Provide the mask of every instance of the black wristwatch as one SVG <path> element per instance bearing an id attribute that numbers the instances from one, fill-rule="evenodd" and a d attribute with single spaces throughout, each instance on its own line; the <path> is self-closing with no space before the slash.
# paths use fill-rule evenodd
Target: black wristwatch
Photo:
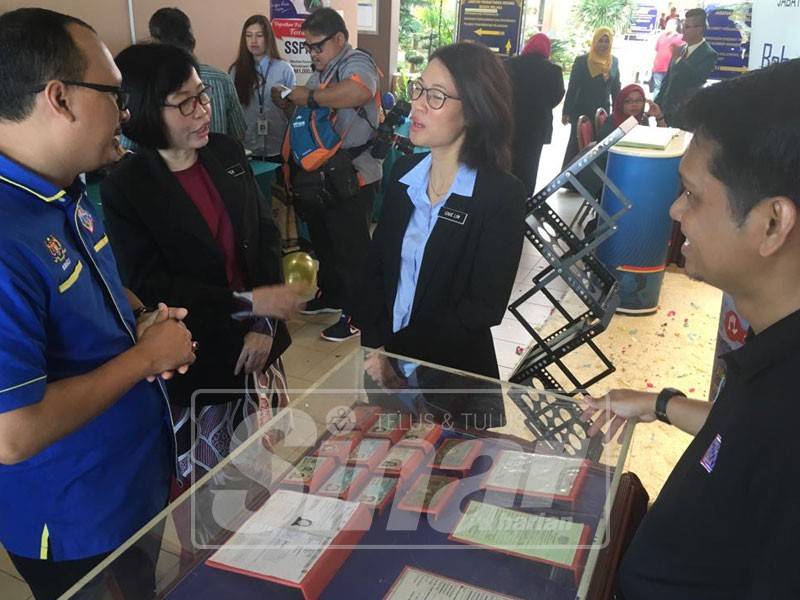
<path id="1" fill-rule="evenodd" d="M 310 90 L 308 94 L 306 106 L 311 109 L 314 109 L 319 108 L 320 105 L 314 100 L 314 90 Z"/>
<path id="2" fill-rule="evenodd" d="M 663 388 L 657 397 L 655 410 L 656 416 L 658 420 L 668 424 L 672 424 L 671 423 L 667 415 L 667 405 L 670 399 L 676 396 L 686 397 L 686 394 L 674 388 Z"/>

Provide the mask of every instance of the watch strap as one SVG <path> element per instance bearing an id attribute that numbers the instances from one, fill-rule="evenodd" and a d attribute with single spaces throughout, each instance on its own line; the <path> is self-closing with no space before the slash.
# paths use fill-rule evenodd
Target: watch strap
<path id="1" fill-rule="evenodd" d="M 658 395 L 656 401 L 655 413 L 658 420 L 671 425 L 671 422 L 667 415 L 667 405 L 670 399 L 676 396 L 686 397 L 686 394 L 674 388 L 664 388 Z"/>

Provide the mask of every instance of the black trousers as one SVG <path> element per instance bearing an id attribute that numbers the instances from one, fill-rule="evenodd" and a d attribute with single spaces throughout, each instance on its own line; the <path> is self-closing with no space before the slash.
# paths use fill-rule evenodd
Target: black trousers
<path id="1" fill-rule="evenodd" d="M 572 119 L 570 125 L 570 132 L 564 158 L 562 165 L 562 170 L 578 155 L 579 151 L 577 136 L 577 126 L 576 119 Z"/>
<path id="2" fill-rule="evenodd" d="M 85 592 L 76 594 L 77 599 L 94 597 L 97 593 L 102 597 L 101 589 L 110 590 L 114 596 L 130 600 L 144 600 L 155 597 L 155 572 L 160 549 L 163 525 L 144 536 L 115 560 L 109 568 L 84 588 Z M 106 553 L 77 560 L 55 561 L 50 558 L 43 560 L 26 558 L 10 553 L 9 557 L 19 573 L 29 586 L 36 600 L 55 600 L 104 560 L 111 553 Z"/>
<path id="3" fill-rule="evenodd" d="M 512 173 L 523 182 L 526 192 L 526 196 L 530 197 L 535 193 L 536 181 L 540 160 L 544 142 L 541 140 L 530 140 L 524 143 L 520 142 L 515 143 L 513 147 L 512 168 Z"/>
<path id="4" fill-rule="evenodd" d="M 356 196 L 336 202 L 334 208 L 326 209 L 310 217 L 306 221 L 314 250 L 320 264 L 318 278 L 318 285 L 322 294 L 330 303 L 342 308 L 344 314 L 352 315 L 358 298 L 365 261 L 370 241 L 369 224 L 377 183 L 362 187 Z"/>

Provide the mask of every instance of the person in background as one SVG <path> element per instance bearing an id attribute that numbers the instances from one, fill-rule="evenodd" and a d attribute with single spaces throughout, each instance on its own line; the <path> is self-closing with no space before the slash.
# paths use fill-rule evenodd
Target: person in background
<path id="1" fill-rule="evenodd" d="M 702 8 L 687 10 L 683 31 L 684 46 L 673 46 L 673 58 L 662 84 L 659 94 L 655 96 L 655 100 L 661 107 L 668 123 L 673 127 L 683 128 L 682 107 L 695 92 L 705 85 L 716 64 L 718 54 L 704 38 L 706 26 L 706 13 Z"/>
<path id="2" fill-rule="evenodd" d="M 359 322 L 363 324 L 362 345 L 493 378 L 500 376 L 490 329 L 503 319 L 519 263 L 524 235 L 525 189 L 511 173 L 512 97 L 510 80 L 499 58 L 483 45 L 461 42 L 437 49 L 420 78 L 411 82 L 408 90 L 412 101 L 410 139 L 416 145 L 430 148 L 431 152 L 403 157 L 396 162 L 368 255 Z M 378 386 L 401 389 L 409 372 L 398 373 L 383 354 L 373 352 L 365 362 L 365 371 Z M 495 405 L 483 406 L 495 424 L 503 422 L 503 407 L 498 395 Z"/>
<path id="3" fill-rule="evenodd" d="M 296 83 L 296 76 L 290 64 L 279 56 L 275 37 L 269 20 L 264 15 L 253 15 L 246 20 L 242 28 L 237 59 L 230 68 L 230 72 L 233 77 L 238 98 L 244 108 L 246 124 L 245 148 L 251 152 L 253 157 L 278 163 L 282 162 L 281 149 L 288 124 L 287 115 L 282 109 L 275 105 L 271 97 L 271 89 L 277 86 L 294 87 Z"/>
<path id="4" fill-rule="evenodd" d="M 187 316 L 184 308 L 161 307 L 151 312 L 122 285 L 101 219 L 94 213 L 79 175 L 120 159 L 119 127 L 128 118 L 126 93 L 120 88 L 121 77 L 107 48 L 88 24 L 69 16 L 38 8 L 23 8 L 0 15 L 0 217 L 0 511 L 0 541 L 37 600 L 55 600 L 166 507 L 175 458 L 166 392 L 161 378 L 179 379 L 195 358 L 190 332 L 180 321 Z M 144 541 L 121 555 L 120 585 L 139 598 L 152 597 L 159 543 Z"/>
<path id="5" fill-rule="evenodd" d="M 611 100 L 621 90 L 618 60 L 612 55 L 613 31 L 606 27 L 600 27 L 594 33 L 589 53 L 580 56 L 575 59 L 572 69 L 563 106 L 562 123 L 572 125 L 563 163 L 564 168 L 578 155 L 578 143 L 576 133 L 578 116 L 584 115 L 593 120 L 597 108 L 609 109 Z"/>
<path id="6" fill-rule="evenodd" d="M 649 126 L 649 117 L 655 118 L 657 127 L 666 127 L 667 123 L 659 107 L 655 102 L 647 100 L 644 90 L 639 84 L 630 84 L 625 87 L 615 96 L 612 108 L 612 113 L 605 123 L 596 134 L 596 140 L 600 141 L 607 136 L 631 116 L 635 117 L 640 125 Z"/>
<path id="7" fill-rule="evenodd" d="M 543 145 L 551 143 L 553 127 L 553 110 L 565 95 L 563 73 L 560 67 L 550 62 L 551 41 L 544 33 L 537 33 L 531 37 L 525 45 L 520 56 L 513 57 L 505 63 L 512 82 L 514 98 L 514 135 L 512 149 L 512 172 L 525 184 L 526 194 L 530 197 L 535 191 L 537 173 Z"/>
<path id="8" fill-rule="evenodd" d="M 290 286 L 282 285 L 280 236 L 239 142 L 228 136 L 210 133 L 211 106 L 206 84 L 200 79 L 194 57 L 176 46 L 160 44 L 137 44 L 121 52 L 116 59 L 125 88 L 130 95 L 130 118 L 123 126 L 124 133 L 138 144 L 139 151 L 123 160 L 101 184 L 101 193 L 112 246 L 125 283 L 146 302 L 161 298 L 182 303 L 191 311 L 187 321 L 204 351 L 190 376 L 169 383 L 182 477 L 201 476 L 227 455 L 239 425 L 260 409 L 268 409 L 286 398 L 286 382 L 280 357 L 291 342 L 285 322 L 301 305 Z M 241 394 L 241 389 L 254 389 L 257 379 L 269 406 L 261 406 L 255 394 Z M 241 312 L 273 317 L 233 319 Z M 227 392 L 194 395 L 198 390 L 223 390 Z"/>
<path id="9" fill-rule="evenodd" d="M 349 35 L 344 19 L 335 9 L 319 8 L 308 16 L 301 28 L 315 70 L 305 85 L 295 87 L 286 100 L 297 107 L 335 109 L 336 120 L 333 125 L 342 142 L 340 151 L 346 165 L 339 168 L 340 176 L 347 180 L 347 186 L 328 185 L 326 190 L 332 200 L 305 218 L 315 252 L 320 263 L 318 295 L 307 304 L 304 314 L 341 313 L 338 321 L 320 332 L 326 341 L 341 342 L 361 334 L 352 316 L 362 291 L 360 280 L 370 240 L 369 221 L 377 187 L 382 177 L 382 161 L 372 156 L 370 146 L 379 123 L 379 74 L 377 66 L 370 55 L 351 46 L 348 41 Z M 292 160 L 292 177 L 296 184 L 302 176 L 302 168 Z"/>
<path id="10" fill-rule="evenodd" d="M 211 65 L 198 63 L 198 75 L 210 88 L 208 93 L 211 99 L 212 113 L 210 132 L 229 135 L 240 141 L 244 139 L 246 126 L 244 114 L 231 78 L 223 71 Z M 149 22 L 150 35 L 154 41 L 176 45 L 193 54 L 196 42 L 189 17 L 178 8 L 161 8 L 152 15 Z"/>
<path id="11" fill-rule="evenodd" d="M 671 61 L 673 57 L 675 47 L 683 45 L 683 36 L 677 32 L 678 20 L 672 19 L 667 24 L 663 33 L 659 35 L 655 46 L 656 54 L 652 69 L 652 92 L 654 96 L 658 96 L 663 81 L 666 76 Z"/>
<path id="12" fill-rule="evenodd" d="M 678 13 L 678 8 L 674 6 L 670 6 L 670 13 L 666 18 L 664 24 L 664 29 L 668 25 L 670 21 L 675 21 L 677 24 L 678 30 L 680 30 L 680 16 Z"/>
<path id="13" fill-rule="evenodd" d="M 636 84 L 630 84 L 624 88 L 615 96 L 612 108 L 612 112 L 603 125 L 595 134 L 595 140 L 599 142 L 610 134 L 626 120 L 631 116 L 635 117 L 640 125 L 649 126 L 649 118 L 654 117 L 657 127 L 666 127 L 667 125 L 659 106 L 653 102 L 646 99 L 644 89 Z M 596 198 L 600 197 L 603 187 L 602 181 L 593 171 L 586 169 L 580 173 L 578 177 L 581 182 Z M 607 164 L 608 156 L 605 152 L 596 162 L 599 168 L 604 172 Z M 597 222 L 595 217 L 587 223 L 585 232 L 588 233 L 594 230 Z"/>
<path id="14" fill-rule="evenodd" d="M 800 359 L 800 212 L 800 60 L 796 59 L 731 79 L 700 90 L 687 104 L 684 115 L 686 126 L 695 133 L 679 167 L 683 189 L 669 211 L 687 238 L 681 249 L 687 275 L 728 292 L 750 327 L 744 346 L 724 355 L 727 375 L 715 402 L 688 398 L 677 389 L 665 388 L 659 393 L 612 389 L 605 397 L 587 399 L 585 418 L 595 420 L 588 433 L 593 436 L 608 424 L 608 439 L 630 418 L 630 423 L 660 420 L 694 436 L 636 531 L 622 561 L 617 580 L 621 597 L 627 600 L 722 599 L 784 599 L 800 597 L 800 572 L 797 568 L 797 540 L 800 533 L 800 505 L 798 501 L 800 438 L 797 434 L 798 409 L 796 385 Z"/>

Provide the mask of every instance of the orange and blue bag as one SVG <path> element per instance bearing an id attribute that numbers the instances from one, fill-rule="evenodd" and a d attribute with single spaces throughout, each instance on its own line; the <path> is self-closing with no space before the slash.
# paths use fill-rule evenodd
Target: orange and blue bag
<path id="1" fill-rule="evenodd" d="M 309 172 L 321 168 L 341 147 L 343 140 L 334 127 L 335 113 L 332 109 L 326 107 L 312 108 L 298 106 L 289 125 L 289 146 L 294 162 Z"/>

